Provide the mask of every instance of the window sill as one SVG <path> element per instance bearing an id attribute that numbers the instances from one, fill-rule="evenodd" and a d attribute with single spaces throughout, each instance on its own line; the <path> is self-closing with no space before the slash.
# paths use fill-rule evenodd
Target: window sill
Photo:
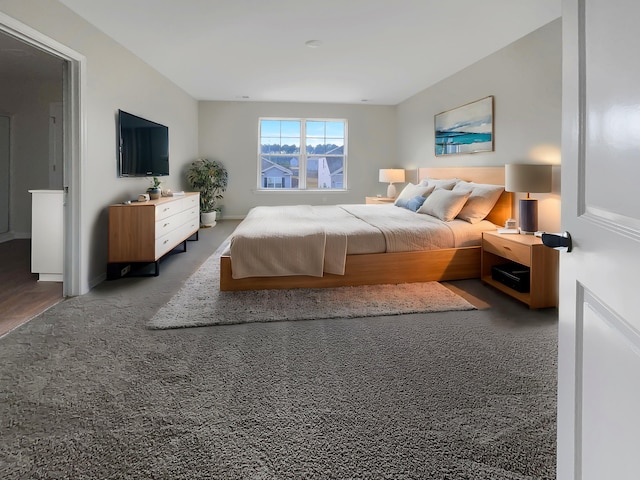
<path id="1" fill-rule="evenodd" d="M 282 189 L 251 189 L 252 193 L 257 194 L 272 194 L 276 193 L 283 194 L 341 194 L 350 193 L 349 189 L 328 189 L 310 190 Z"/>

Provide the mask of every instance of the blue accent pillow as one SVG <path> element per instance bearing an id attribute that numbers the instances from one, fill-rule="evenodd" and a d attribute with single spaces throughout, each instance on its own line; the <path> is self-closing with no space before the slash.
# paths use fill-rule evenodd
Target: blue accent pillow
<path id="1" fill-rule="evenodd" d="M 417 196 L 410 199 L 406 202 L 405 208 L 406 208 L 415 212 L 420 208 L 426 199 L 425 197 L 421 196 Z"/>
<path id="2" fill-rule="evenodd" d="M 395 206 L 405 208 L 407 208 L 407 206 L 409 199 L 399 198 L 397 198 L 395 202 Z"/>

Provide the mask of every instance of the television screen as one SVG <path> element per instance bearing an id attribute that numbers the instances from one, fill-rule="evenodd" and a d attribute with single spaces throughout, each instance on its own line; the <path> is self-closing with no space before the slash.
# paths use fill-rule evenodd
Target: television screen
<path id="1" fill-rule="evenodd" d="M 118 119 L 119 177 L 141 176 L 160 176 L 169 175 L 168 127 L 119 110 Z"/>

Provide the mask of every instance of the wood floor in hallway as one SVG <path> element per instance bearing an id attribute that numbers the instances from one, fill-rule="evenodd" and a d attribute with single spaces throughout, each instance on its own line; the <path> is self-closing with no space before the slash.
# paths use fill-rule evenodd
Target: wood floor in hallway
<path id="1" fill-rule="evenodd" d="M 0 243 L 0 337 L 14 328 L 32 318 L 62 300 L 62 282 L 38 282 L 38 275 L 31 273 L 31 241 L 27 239 L 18 239 Z"/>

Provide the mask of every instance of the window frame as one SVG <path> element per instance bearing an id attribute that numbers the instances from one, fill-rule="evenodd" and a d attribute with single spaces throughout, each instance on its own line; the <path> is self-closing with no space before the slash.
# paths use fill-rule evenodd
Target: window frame
<path id="1" fill-rule="evenodd" d="M 258 141 L 257 150 L 257 190 L 261 192 L 276 192 L 280 193 L 287 192 L 343 192 L 347 190 L 348 126 L 347 118 L 286 117 L 266 117 L 258 117 L 257 134 Z M 297 157 L 299 162 L 298 169 L 298 187 L 270 188 L 263 187 L 262 166 L 262 158 L 264 155 L 262 151 L 262 122 L 265 121 L 291 121 L 300 123 L 300 152 L 296 154 L 279 154 L 283 156 Z M 307 122 L 337 122 L 342 123 L 344 127 L 343 146 L 343 153 L 339 155 L 323 154 L 307 154 Z M 307 169 L 309 157 L 324 157 L 339 157 L 343 159 L 342 166 L 342 186 L 338 188 L 307 188 Z"/>

